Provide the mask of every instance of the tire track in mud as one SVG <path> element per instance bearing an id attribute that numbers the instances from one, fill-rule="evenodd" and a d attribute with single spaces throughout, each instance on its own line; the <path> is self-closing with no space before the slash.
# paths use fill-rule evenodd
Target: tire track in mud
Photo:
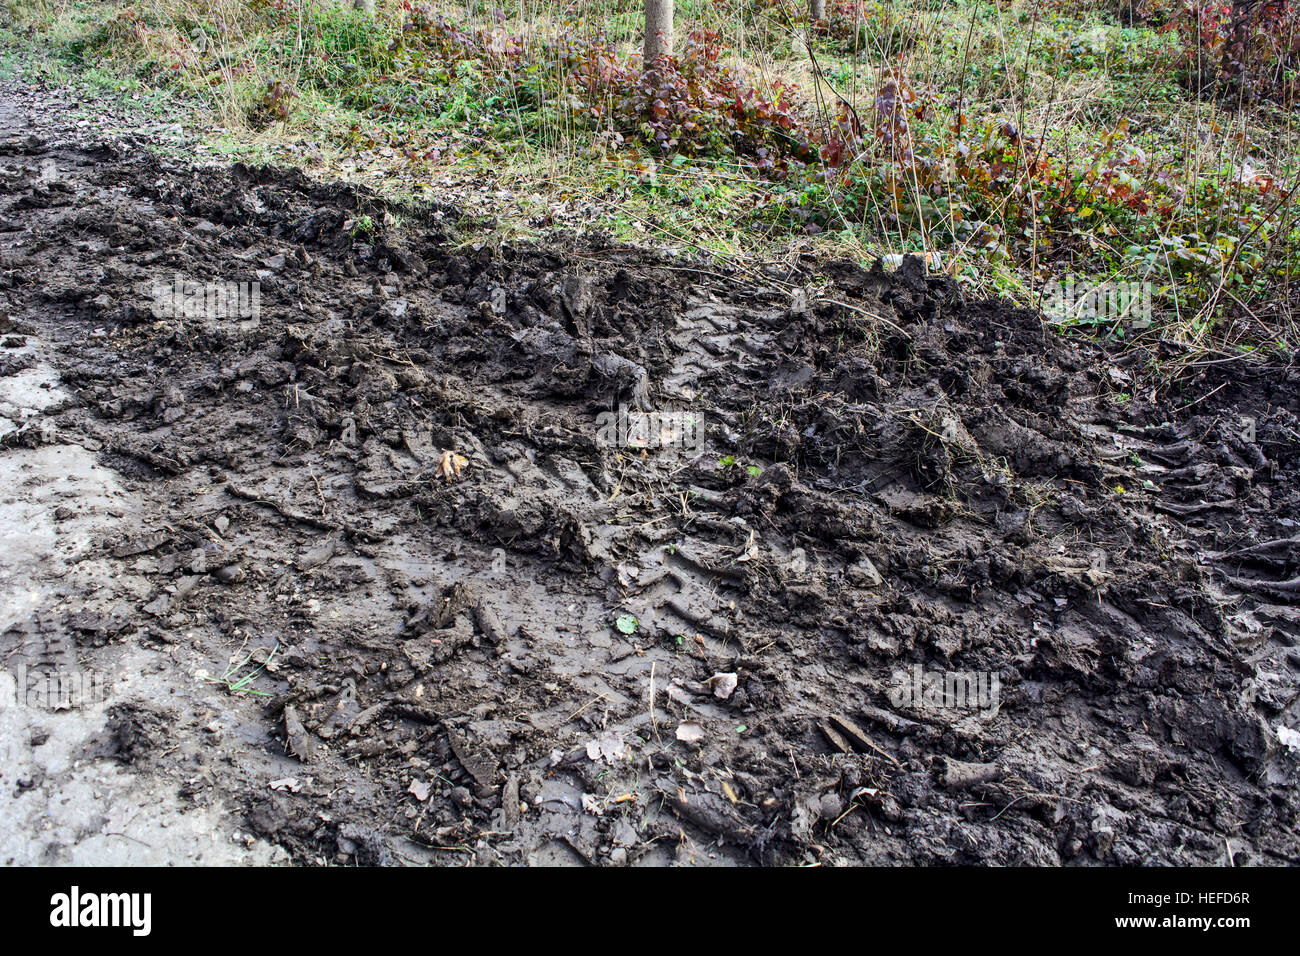
<path id="1" fill-rule="evenodd" d="M 141 502 L 139 531 L 101 543 L 125 576 L 117 593 L 52 599 L 39 614 L 127 605 L 125 623 L 98 652 L 147 647 L 231 679 L 123 718 L 149 742 L 138 769 L 189 789 L 167 748 L 190 753 L 213 712 L 228 728 L 203 754 L 204 792 L 240 806 L 249 829 L 305 862 L 642 863 L 823 862 L 1148 863 L 1295 862 L 1295 763 L 1278 730 L 1298 726 L 1295 600 L 1295 387 L 1203 390 L 1160 403 L 1105 352 L 1051 336 L 1034 313 L 969 300 L 909 259 L 896 273 L 825 262 L 792 274 L 732 270 L 565 236 L 522 247 L 452 238 L 453 208 L 396 209 L 363 192 L 275 168 L 188 169 L 130 143 L 54 142 L 46 129 L 0 143 L 5 241 L 0 287 L 16 328 L 40 332 L 73 398 L 40 420 L 98 455 Z M 202 288 L 259 282 L 256 316 L 158 308 L 157 291 L 179 277 Z M 601 423 L 620 411 L 667 415 L 669 447 L 602 438 Z M 926 696 L 927 674 L 972 681 L 986 697 L 962 708 Z M 264 698 L 222 687 L 247 673 Z M 63 172 L 56 186 L 36 172 L 49 156 Z M 684 441 L 681 415 L 704 424 L 697 441 Z M 1116 380 L 1137 398 L 1117 404 Z"/>

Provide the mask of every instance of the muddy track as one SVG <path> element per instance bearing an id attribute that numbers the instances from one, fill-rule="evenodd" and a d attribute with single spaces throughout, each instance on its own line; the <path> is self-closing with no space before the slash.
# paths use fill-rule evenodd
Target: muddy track
<path id="1" fill-rule="evenodd" d="M 1296 374 L 1281 369 L 1209 372 L 1193 391 L 1156 400 L 1126 361 L 1050 334 L 1035 313 L 964 298 L 910 260 L 894 274 L 842 262 L 741 270 L 563 236 L 528 246 L 464 241 L 452 232 L 456 206 L 397 210 L 358 190 L 274 168 L 195 169 L 158 160 L 142 143 L 80 141 L 10 96 L 0 150 L 0 298 L 6 316 L 0 376 L 54 370 L 65 398 L 8 409 L 0 458 L 68 447 L 90 457 L 137 504 L 88 523 L 74 498 L 54 517 L 107 572 L 85 587 L 59 563 L 27 567 L 29 604 L 8 615 L 0 655 L 8 663 L 65 654 L 110 671 L 126 658 L 158 675 L 150 692 L 109 701 L 99 753 L 198 807 L 224 806 L 244 832 L 300 862 L 1232 864 L 1299 862 L 1295 752 L 1283 742 L 1300 721 Z M 257 309 L 159 308 L 159 287 L 257 282 Z M 969 675 L 987 693 L 973 701 L 902 692 L 927 675 Z M 608 441 L 609 414 L 623 408 L 634 433 Z M 29 798 L 56 799 L 57 779 Z M 4 495 L 36 494 L 19 480 Z"/>

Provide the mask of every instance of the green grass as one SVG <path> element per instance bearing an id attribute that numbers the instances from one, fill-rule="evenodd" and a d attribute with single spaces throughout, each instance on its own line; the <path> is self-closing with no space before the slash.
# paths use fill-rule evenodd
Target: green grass
<path id="1" fill-rule="evenodd" d="M 272 696 L 268 693 L 254 688 L 253 684 L 268 668 L 279 649 L 278 643 L 262 662 L 254 664 L 252 651 L 240 658 L 232 657 L 220 677 L 204 677 L 205 682 L 224 686 L 230 694 L 245 693 L 262 697 Z"/>

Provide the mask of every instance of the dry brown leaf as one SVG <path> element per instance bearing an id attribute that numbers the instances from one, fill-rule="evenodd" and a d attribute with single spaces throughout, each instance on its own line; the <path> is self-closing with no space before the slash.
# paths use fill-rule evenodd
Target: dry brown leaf
<path id="1" fill-rule="evenodd" d="M 462 471 L 469 463 L 468 459 L 447 449 L 442 455 L 436 470 L 449 482 L 459 477 Z"/>

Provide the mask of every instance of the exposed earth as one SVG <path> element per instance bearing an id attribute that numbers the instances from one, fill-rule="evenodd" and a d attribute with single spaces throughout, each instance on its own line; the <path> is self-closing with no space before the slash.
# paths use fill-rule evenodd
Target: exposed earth
<path id="1" fill-rule="evenodd" d="M 312 182 L 295 169 L 197 166 L 159 158 L 145 136 L 104 137 L 68 122 L 40 90 L 0 90 L 0 666 L 9 682 L 0 716 L 0 860 L 10 863 L 587 864 L 1283 864 L 1300 862 L 1297 781 L 1300 717 L 1300 373 L 1289 367 L 1209 360 L 1172 390 L 1144 373 L 1146 352 L 1115 353 L 1053 333 L 1035 312 L 968 298 L 910 258 L 893 271 L 843 262 L 736 267 L 562 234 L 526 246 L 456 235 L 456 196 L 433 208 L 396 208 L 348 184 Z M 899 691 L 940 674 L 971 676 L 984 695 L 973 703 Z M 664 413 L 647 433 L 609 437 L 609 411 Z M 71 699 L 41 699 L 49 674 L 75 683 Z"/>

